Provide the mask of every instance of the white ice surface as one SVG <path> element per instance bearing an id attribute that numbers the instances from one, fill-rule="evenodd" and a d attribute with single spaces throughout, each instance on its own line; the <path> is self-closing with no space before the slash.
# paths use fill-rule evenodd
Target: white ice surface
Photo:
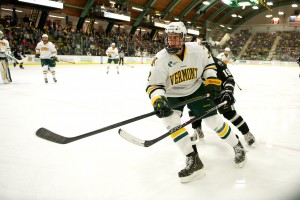
<path id="1" fill-rule="evenodd" d="M 7 200 L 167 200 L 193 200 L 197 199 L 210 200 L 279 200 L 300 198 L 300 82 L 298 67 L 229 66 L 242 91 L 236 88 L 236 108 L 239 114 L 243 116 L 258 141 L 258 146 L 254 149 L 248 147 L 240 133 L 234 128 L 248 152 L 248 162 L 243 169 L 234 168 L 234 153 L 230 147 L 204 126 L 206 143 L 197 145 L 200 157 L 204 163 L 207 175 L 203 178 L 187 184 L 181 184 L 176 173 L 184 167 L 185 159 L 169 137 L 148 148 L 136 146 L 126 141 L 117 134 L 118 128 L 108 131 L 66 145 L 56 144 L 39 138 L 34 134 L 38 128 L 45 127 L 61 135 L 71 137 L 92 131 L 152 111 L 152 107 L 145 91 L 145 85 L 150 65 L 136 65 L 132 68 L 128 66 L 120 67 L 120 75 L 113 66 L 107 76 L 106 65 L 60 65 L 56 68 L 58 83 L 54 84 L 49 73 L 49 84 L 44 84 L 41 66 L 27 66 L 23 69 L 10 67 L 13 83 L 4 85 L 0 79 L 0 200 Z M 166 132 L 160 120 L 154 116 L 121 127 L 127 131 L 142 139 L 152 139 Z M 188 119 L 186 112 L 183 117 L 184 121 Z"/>

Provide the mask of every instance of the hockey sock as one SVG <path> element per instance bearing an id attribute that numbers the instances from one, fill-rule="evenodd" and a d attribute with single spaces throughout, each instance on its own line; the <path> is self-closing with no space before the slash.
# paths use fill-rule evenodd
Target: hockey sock
<path id="1" fill-rule="evenodd" d="M 249 128 L 247 124 L 240 115 L 235 112 L 237 111 L 229 111 L 231 112 L 224 113 L 223 116 L 231 122 L 234 126 L 238 128 L 238 129 L 243 135 L 249 132 Z"/>
<path id="2" fill-rule="evenodd" d="M 231 146 L 233 147 L 237 145 L 238 141 L 238 140 L 235 136 L 235 135 L 232 131 L 230 126 L 225 122 L 223 120 L 221 116 L 217 114 L 212 116 L 203 119 L 203 120 L 209 128 L 213 129 L 217 133 L 219 137 Z"/>
<path id="3" fill-rule="evenodd" d="M 184 128 L 181 129 L 177 131 L 172 134 L 171 133 L 171 137 L 181 151 L 184 155 L 188 155 L 189 153 L 194 152 L 194 149 L 192 147 L 193 143 L 192 143 L 188 133 L 186 129 Z"/>

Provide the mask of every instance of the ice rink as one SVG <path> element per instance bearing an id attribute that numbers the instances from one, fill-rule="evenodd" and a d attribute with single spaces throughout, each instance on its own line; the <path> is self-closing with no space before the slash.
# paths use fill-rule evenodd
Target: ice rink
<path id="1" fill-rule="evenodd" d="M 48 73 L 49 83 L 45 84 L 43 79 L 42 68 L 38 66 L 25 66 L 25 69 L 10 67 L 13 81 L 11 84 L 0 83 L 0 200 L 174 200 L 300 200 L 300 80 L 298 67 L 268 66 L 228 66 L 242 90 L 235 88 L 236 110 L 247 122 L 258 143 L 255 149 L 248 147 L 240 133 L 234 128 L 248 152 L 247 156 L 248 160 L 244 168 L 239 169 L 234 166 L 234 150 L 204 126 L 205 143 L 197 145 L 199 154 L 205 166 L 206 176 L 201 179 L 185 184 L 181 184 L 177 174 L 185 165 L 185 159 L 171 139 L 167 138 L 148 148 L 140 147 L 128 142 L 118 135 L 118 128 L 64 145 L 49 142 L 34 135 L 37 129 L 43 127 L 61 135 L 71 137 L 82 134 L 149 112 L 153 110 L 145 90 L 150 65 L 142 65 L 121 66 L 119 76 L 113 66 L 108 74 L 106 74 L 106 65 L 58 65 L 56 69 L 58 82 L 55 84 Z M 167 132 L 159 118 L 154 116 L 123 126 L 125 130 L 142 139 L 152 139 Z M 183 114 L 183 121 L 188 120 L 187 112 Z M 192 131 L 189 125 L 188 130 Z"/>

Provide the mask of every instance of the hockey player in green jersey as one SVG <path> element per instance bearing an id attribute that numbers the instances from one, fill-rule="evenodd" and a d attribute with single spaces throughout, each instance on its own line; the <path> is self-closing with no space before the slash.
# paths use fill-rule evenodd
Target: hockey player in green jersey
<path id="1" fill-rule="evenodd" d="M 219 108 L 218 111 L 221 114 L 237 128 L 242 134 L 245 140 L 250 147 L 255 147 L 256 145 L 255 137 L 253 135 L 250 131 L 246 121 L 244 121 L 243 117 L 236 112 L 234 105 L 235 101 L 234 94 L 234 89 L 235 83 L 234 78 L 230 71 L 227 67 L 227 64 L 220 59 L 213 57 L 215 64 L 217 68 L 217 77 L 222 81 L 221 90 L 221 96 L 214 100 L 215 104 L 218 104 L 227 100 L 227 104 L 224 106 Z M 194 135 L 191 137 L 192 141 L 196 141 L 201 140 L 204 136 L 203 132 L 201 128 L 201 120 L 198 120 L 191 124 L 194 130 Z M 209 47 L 207 42 L 203 42 L 199 45 L 205 45 L 208 49 Z M 189 113 L 190 117 L 193 117 L 194 115 L 190 110 Z"/>
<path id="2" fill-rule="evenodd" d="M 156 60 L 151 69 L 148 79 L 146 91 L 159 118 L 161 118 L 165 127 L 169 130 L 181 124 L 181 116 L 184 106 L 175 109 L 171 109 L 172 106 L 180 102 L 200 96 L 210 93 L 210 98 L 187 104 L 187 107 L 197 116 L 201 115 L 206 111 L 215 106 L 214 99 L 220 96 L 221 88 L 221 82 L 217 77 L 217 70 L 213 60 L 206 47 L 200 45 L 196 42 L 186 42 L 185 39 L 187 32 L 186 28 L 182 22 L 172 22 L 166 28 L 166 39 L 167 47 L 160 51 L 156 56 Z M 186 129 L 182 128 L 170 136 L 186 158 L 186 167 L 177 174 L 182 182 L 189 182 L 202 177 L 205 173 L 203 164 L 198 155 L 196 147 L 192 142 Z M 212 111 L 203 120 L 209 128 L 213 130 L 227 143 L 234 149 L 235 155 L 234 162 L 239 167 L 243 167 L 246 161 L 246 156 L 245 151 L 241 143 L 232 131 L 230 127 L 216 111 Z"/>

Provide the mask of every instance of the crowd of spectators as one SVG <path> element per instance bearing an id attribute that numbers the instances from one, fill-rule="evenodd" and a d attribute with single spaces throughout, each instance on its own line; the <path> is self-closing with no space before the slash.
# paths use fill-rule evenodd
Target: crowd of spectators
<path id="1" fill-rule="evenodd" d="M 164 42 L 163 38 L 159 37 L 152 41 L 149 33 L 141 34 L 130 34 L 123 30 L 121 31 L 117 28 L 113 30 L 109 33 L 107 33 L 101 28 L 99 28 L 92 33 L 94 34 L 85 34 L 82 30 L 74 32 L 66 30 L 53 30 L 49 31 L 55 42 L 58 50 L 60 54 L 65 55 L 105 55 L 105 50 L 112 44 L 110 43 L 115 43 L 117 47 L 125 49 L 126 56 L 147 56 L 155 54 L 163 48 Z"/>
<path id="2" fill-rule="evenodd" d="M 246 49 L 241 57 L 241 59 L 246 60 L 266 60 L 269 54 L 273 44 L 276 38 L 277 34 L 277 32 L 265 33 L 257 32 L 253 37 L 247 49 Z"/>
<path id="3" fill-rule="evenodd" d="M 164 36 L 159 34 L 152 40 L 149 32 L 142 32 L 139 28 L 134 35 L 119 27 L 115 28 L 107 34 L 102 27 L 93 28 L 93 31 L 87 31 L 79 30 L 73 31 L 71 23 L 64 27 L 57 21 L 47 20 L 43 30 L 37 29 L 30 23 L 28 16 L 26 16 L 22 19 L 18 19 L 17 25 L 15 17 L 6 16 L 0 19 L 0 28 L 4 33 L 10 44 L 13 49 L 21 46 L 26 54 L 34 54 L 36 45 L 40 40 L 42 34 L 47 33 L 50 40 L 56 45 L 59 55 L 90 55 L 97 56 L 104 55 L 107 48 L 114 42 L 117 47 L 125 50 L 126 56 L 153 56 L 164 47 Z M 276 36 L 281 36 L 274 53 L 271 59 L 275 60 L 290 61 L 294 61 L 300 55 L 300 34 L 298 31 L 284 32 L 278 32 L 268 33 L 256 33 L 252 38 L 251 42 L 240 57 L 240 59 L 247 60 L 266 60 L 270 52 Z M 231 38 L 222 46 L 217 46 L 217 50 L 221 52 L 226 46 L 231 49 L 231 56 L 235 58 L 240 54 L 245 44 L 251 35 L 246 29 L 239 33 L 231 35 Z"/>
<path id="4" fill-rule="evenodd" d="M 11 24 L 11 20 L 8 16 L 0 19 L 0 28 L 4 33 L 9 42 L 11 47 L 14 48 L 20 46 L 24 49 L 26 54 L 34 54 L 36 44 L 40 41 L 41 35 L 45 33 L 49 35 L 49 40 L 55 44 L 59 55 L 105 55 L 105 51 L 113 42 L 119 48 L 125 49 L 126 56 L 147 56 L 154 55 L 164 47 L 164 37 L 159 35 L 154 40 L 150 38 L 150 33 L 138 30 L 136 34 L 130 34 L 123 29 L 118 28 L 114 28 L 111 32 L 107 33 L 104 31 L 102 27 L 98 27 L 91 32 L 81 30 L 73 31 L 71 23 L 64 27 L 57 21 L 47 20 L 43 30 L 36 29 L 27 21 L 28 17 L 24 18 L 16 25 Z"/>
<path id="5" fill-rule="evenodd" d="M 285 32 L 280 32 L 281 39 L 279 41 L 276 47 L 276 49 L 272 57 L 273 60 L 292 61 L 290 60 L 294 61 L 294 59 L 299 57 L 300 55 L 300 32 L 296 31 L 283 31 Z"/>
<path id="6" fill-rule="evenodd" d="M 236 58 L 241 52 L 240 59 L 245 60 L 267 60 L 294 61 L 300 56 L 300 31 L 287 31 L 265 32 L 257 32 L 252 38 L 247 48 L 242 52 L 243 47 L 252 34 L 247 31 L 242 31 L 238 34 L 235 34 L 227 41 L 225 45 L 223 45 L 219 51 L 222 51 L 222 48 L 230 47 L 231 51 L 232 57 Z M 272 47 L 274 43 L 277 36 L 280 36 L 280 41 L 276 44 L 276 48 L 272 53 Z M 271 52 L 273 57 L 268 58 Z"/>
<path id="7" fill-rule="evenodd" d="M 241 33 L 232 34 L 230 38 L 226 43 L 224 46 L 224 48 L 226 47 L 230 47 L 232 56 L 236 58 L 239 54 L 243 48 L 245 44 L 251 35 L 247 30 L 243 30 L 239 32 Z M 223 50 L 224 49 L 220 50 L 223 51 Z"/>

